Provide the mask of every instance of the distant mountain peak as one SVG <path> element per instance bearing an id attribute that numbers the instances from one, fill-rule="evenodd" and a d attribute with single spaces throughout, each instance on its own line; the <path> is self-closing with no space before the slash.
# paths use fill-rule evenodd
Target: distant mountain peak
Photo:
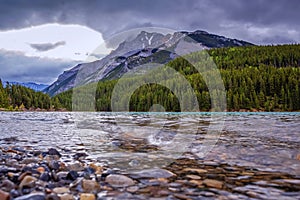
<path id="1" fill-rule="evenodd" d="M 9 81 L 8 83 L 12 85 L 19 85 L 32 89 L 36 91 L 42 91 L 48 87 L 50 85 L 36 83 L 32 82 L 23 82 Z M 6 86 L 7 82 L 5 81 L 3 81 L 3 86 Z"/>

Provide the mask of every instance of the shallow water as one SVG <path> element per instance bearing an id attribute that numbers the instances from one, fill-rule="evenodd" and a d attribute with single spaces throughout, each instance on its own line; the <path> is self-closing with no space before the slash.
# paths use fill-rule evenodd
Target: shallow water
<path id="1" fill-rule="evenodd" d="M 52 112 L 0 112 L 0 146 L 38 147 L 43 150 L 52 147 L 60 149 L 67 154 L 71 151 L 86 151 L 90 154 L 89 158 L 120 169 L 140 169 L 166 166 L 176 158 L 191 157 L 197 159 L 212 160 L 217 162 L 243 166 L 248 166 L 267 171 L 278 171 L 300 176 L 300 161 L 296 159 L 300 152 L 300 113 L 179 113 L 86 113 Z"/>

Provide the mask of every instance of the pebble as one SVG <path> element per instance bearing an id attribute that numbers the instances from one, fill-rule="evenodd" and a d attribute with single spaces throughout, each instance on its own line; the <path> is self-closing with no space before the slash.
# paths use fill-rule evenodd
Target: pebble
<path id="1" fill-rule="evenodd" d="M 98 166 L 93 163 L 92 163 L 88 166 L 93 169 L 94 169 L 96 174 L 102 174 L 103 170 L 104 169 L 100 166 Z"/>
<path id="2" fill-rule="evenodd" d="M 127 188 L 126 191 L 128 192 L 133 193 L 139 190 L 139 187 L 137 186 L 131 186 Z"/>
<path id="3" fill-rule="evenodd" d="M 175 197 L 181 200 L 192 200 L 192 198 L 190 198 L 190 197 L 183 194 L 174 194 L 174 198 Z"/>
<path id="4" fill-rule="evenodd" d="M 202 178 L 200 176 L 194 175 L 186 175 L 186 177 L 192 179 L 196 180 L 200 180 Z"/>
<path id="5" fill-rule="evenodd" d="M 58 170 L 60 166 L 59 162 L 55 160 L 51 160 L 48 165 L 49 165 L 49 168 L 53 170 Z"/>
<path id="6" fill-rule="evenodd" d="M 43 193 L 33 193 L 32 194 L 24 195 L 16 198 L 13 200 L 46 200 L 45 194 Z"/>
<path id="7" fill-rule="evenodd" d="M 63 194 L 59 196 L 60 198 L 60 200 L 74 200 L 74 196 L 70 194 Z"/>
<path id="8" fill-rule="evenodd" d="M 211 179 L 205 179 L 203 182 L 203 184 L 207 186 L 207 187 L 211 187 L 215 188 L 220 189 L 223 187 L 223 182 Z"/>
<path id="9" fill-rule="evenodd" d="M 82 193 L 80 196 L 80 200 L 95 200 L 96 199 L 94 194 L 86 193 Z"/>
<path id="10" fill-rule="evenodd" d="M 6 192 L 0 189 L 0 199 L 3 200 L 9 200 L 10 198 L 10 197 L 9 193 Z"/>
<path id="11" fill-rule="evenodd" d="M 58 188 L 54 188 L 53 191 L 53 192 L 58 194 L 69 193 L 70 192 L 69 188 L 65 187 L 56 187 Z"/>
<path id="12" fill-rule="evenodd" d="M 52 155 L 61 157 L 61 154 L 58 152 L 59 151 L 54 148 L 50 148 L 48 151 L 48 155 Z"/>
<path id="13" fill-rule="evenodd" d="M 35 158 L 27 158 L 23 159 L 21 163 L 24 164 L 37 163 L 38 163 L 39 159 Z"/>
<path id="14" fill-rule="evenodd" d="M 52 194 L 48 194 L 46 197 L 46 200 L 61 200 L 59 196 L 57 194 L 51 193 Z"/>
<path id="15" fill-rule="evenodd" d="M 73 158 L 77 160 L 81 158 L 87 157 L 89 155 L 83 152 L 79 152 L 77 153 L 74 155 L 73 154 Z"/>
<path id="16" fill-rule="evenodd" d="M 66 179 L 74 181 L 75 180 L 79 177 L 78 173 L 76 171 L 70 170 L 72 171 L 69 171 L 66 177 Z"/>
<path id="17" fill-rule="evenodd" d="M 180 183 L 173 182 L 169 184 L 169 186 L 175 188 L 182 187 L 182 184 Z"/>
<path id="18" fill-rule="evenodd" d="M 73 163 L 68 165 L 67 166 L 67 170 L 72 171 L 78 171 L 76 172 L 80 171 L 83 171 L 84 169 L 84 167 L 79 163 Z"/>
<path id="19" fill-rule="evenodd" d="M 97 182 L 93 180 L 89 180 L 83 179 L 82 183 L 82 187 L 85 193 L 86 192 L 91 193 L 95 193 L 100 190 L 100 186 Z"/>
<path id="20" fill-rule="evenodd" d="M 45 172 L 45 168 L 43 167 L 38 167 L 36 170 L 41 174 Z"/>
<path id="21" fill-rule="evenodd" d="M 130 178 L 126 176 L 122 175 L 112 174 L 110 175 L 108 175 L 105 180 L 108 183 L 112 186 L 115 187 L 127 187 L 133 185 L 134 185 L 134 181 Z"/>
<path id="22" fill-rule="evenodd" d="M 25 186 L 29 187 L 33 187 L 35 183 L 36 180 L 38 180 L 34 177 L 28 175 L 24 177 L 19 186 L 20 189 L 21 187 L 21 189 Z"/>
<path id="23" fill-rule="evenodd" d="M 62 171 L 61 172 L 55 173 L 52 174 L 57 177 L 58 180 L 66 179 L 66 178 L 68 174 L 68 172 Z"/>
<path id="24" fill-rule="evenodd" d="M 45 172 L 41 174 L 39 179 L 43 181 L 48 182 L 51 178 L 48 172 Z"/>
<path id="25" fill-rule="evenodd" d="M 4 180 L 0 186 L 1 189 L 7 192 L 8 192 L 14 189 L 15 188 L 15 184 L 11 181 L 7 179 L 5 180 Z"/>
<path id="26" fill-rule="evenodd" d="M 200 174 L 207 173 L 208 171 L 204 169 L 200 169 L 190 168 L 186 168 L 182 170 L 185 172 L 194 172 Z"/>
<path id="27" fill-rule="evenodd" d="M 203 185 L 203 181 L 199 180 L 191 180 L 189 183 L 197 185 L 198 187 L 202 187 L 200 186 L 204 187 L 201 185 Z"/>

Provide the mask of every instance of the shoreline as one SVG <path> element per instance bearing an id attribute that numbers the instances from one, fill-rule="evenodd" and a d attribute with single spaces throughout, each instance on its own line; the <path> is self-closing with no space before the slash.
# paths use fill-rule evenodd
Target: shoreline
<path id="1" fill-rule="evenodd" d="M 52 148 L 43 151 L 39 149 L 30 147 L 20 147 L 13 146 L 9 147 L 0 148 L 0 158 L 2 162 L 0 169 L 0 199 L 6 200 L 11 199 L 19 200 L 38 199 L 55 199 L 70 200 L 80 199 L 84 200 L 107 199 L 144 199 L 157 198 L 180 199 L 197 199 L 201 198 L 214 199 L 218 198 L 225 199 L 238 199 L 261 198 L 266 199 L 280 197 L 287 199 L 295 199 L 300 197 L 300 181 L 298 176 L 281 172 L 266 170 L 260 170 L 245 166 L 228 165 L 225 161 L 221 162 L 216 160 L 206 160 L 186 158 L 180 158 L 162 168 L 157 168 L 142 170 L 138 170 L 134 172 L 123 172 L 105 165 L 96 160 L 90 159 L 88 154 L 84 151 L 76 152 L 66 152 L 63 150 Z"/>

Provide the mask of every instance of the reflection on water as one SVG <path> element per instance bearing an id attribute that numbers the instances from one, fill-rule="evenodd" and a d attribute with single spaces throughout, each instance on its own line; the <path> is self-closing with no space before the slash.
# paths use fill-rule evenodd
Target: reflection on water
<path id="1" fill-rule="evenodd" d="M 189 157 L 212 160 L 245 166 L 249 166 L 272 171 L 281 171 L 300 175 L 300 162 L 295 158 L 300 152 L 300 113 L 227 113 L 225 122 L 223 127 L 222 121 L 226 115 L 218 113 L 112 113 L 55 113 L 23 112 L 19 113 L 13 112 L 0 112 L 0 146 L 37 146 L 42 149 L 53 147 L 59 148 L 66 152 L 84 150 L 89 152 L 91 158 L 121 168 L 145 168 L 165 165 L 171 162 L 174 158 Z M 207 149 L 211 150 L 209 154 L 203 154 Z"/>

